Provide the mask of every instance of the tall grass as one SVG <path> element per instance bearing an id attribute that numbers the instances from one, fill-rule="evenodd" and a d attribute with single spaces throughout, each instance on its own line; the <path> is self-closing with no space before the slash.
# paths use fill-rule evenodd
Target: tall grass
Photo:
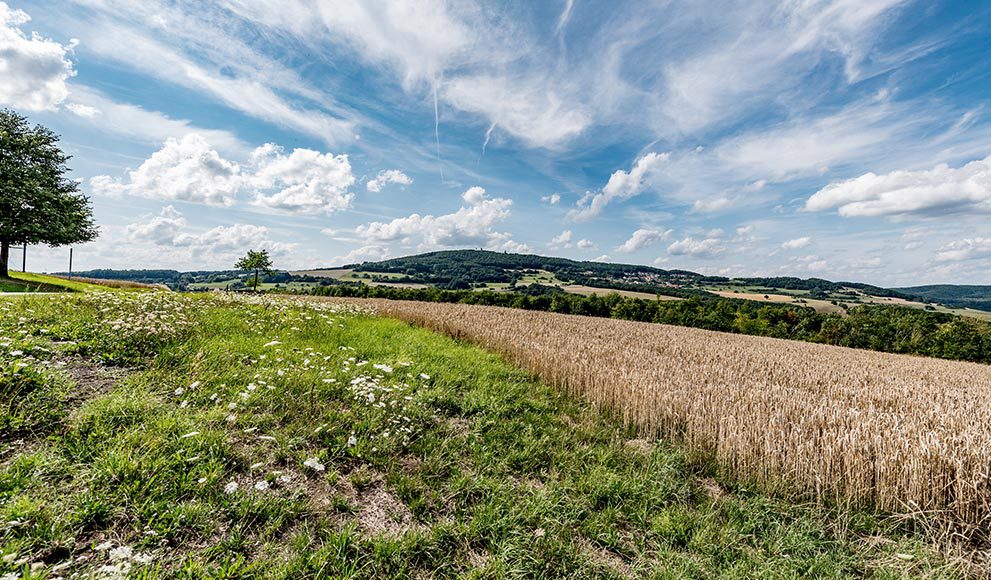
<path id="1" fill-rule="evenodd" d="M 386 315 L 486 346 L 557 386 L 611 410 L 647 435 L 681 439 L 692 451 L 713 457 L 728 475 L 786 493 L 872 506 L 887 512 L 916 514 L 916 520 L 940 526 L 936 531 L 987 546 L 991 539 L 991 366 L 939 360 L 637 322 L 468 305 L 373 300 L 364 302 Z"/>
<path id="2" fill-rule="evenodd" d="M 68 281 L 105 287 L 119 289 L 144 289 L 169 290 L 168 287 L 162 284 L 150 284 L 126 280 L 104 279 L 74 276 L 70 277 L 62 275 L 49 275 L 50 277 Z"/>

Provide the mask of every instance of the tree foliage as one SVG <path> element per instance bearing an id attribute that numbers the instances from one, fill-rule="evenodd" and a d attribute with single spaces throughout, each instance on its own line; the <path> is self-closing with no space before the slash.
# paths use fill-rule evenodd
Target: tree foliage
<path id="1" fill-rule="evenodd" d="M 235 268 L 244 271 L 254 271 L 253 289 L 257 291 L 257 287 L 259 280 L 259 273 L 262 272 L 269 275 L 272 271 L 272 261 L 267 251 L 263 249 L 258 251 L 252 250 L 248 250 L 247 254 L 243 257 L 235 264 Z"/>
<path id="2" fill-rule="evenodd" d="M 52 246 L 60 246 L 94 240 L 98 234 L 88 198 L 78 193 L 79 183 L 67 178 L 69 157 L 59 147 L 59 138 L 57 134 L 39 125 L 31 128 L 26 118 L 10 110 L 0 110 L 0 243 L 2 247 L 0 258 L 0 276 L 7 276 L 7 259 L 10 245 L 27 244 L 46 244 Z"/>

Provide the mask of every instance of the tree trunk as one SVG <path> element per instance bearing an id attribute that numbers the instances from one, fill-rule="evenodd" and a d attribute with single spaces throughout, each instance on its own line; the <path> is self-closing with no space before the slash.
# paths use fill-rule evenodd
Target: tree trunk
<path id="1" fill-rule="evenodd" d="M 8 267 L 9 257 L 10 241 L 4 240 L 0 242 L 0 278 L 5 278 L 9 277 Z"/>
<path id="2" fill-rule="evenodd" d="M 254 281 L 254 288 L 253 286 L 254 291 L 257 291 L 258 280 L 258 276 L 259 272 L 256 268 L 255 272 Z"/>

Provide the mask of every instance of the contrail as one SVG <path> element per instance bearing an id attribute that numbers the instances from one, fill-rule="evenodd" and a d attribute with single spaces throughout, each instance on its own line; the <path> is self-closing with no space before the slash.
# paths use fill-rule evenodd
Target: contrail
<path id="1" fill-rule="evenodd" d="M 437 86 L 437 82 L 435 80 L 433 87 L 434 110 L 435 114 L 435 134 L 436 152 L 439 165 L 439 169 L 442 182 L 444 181 L 443 162 L 441 156 L 439 136 L 439 110 Z"/>
<path id="2" fill-rule="evenodd" d="M 489 143 L 491 135 L 493 131 L 496 126 L 496 122 L 493 122 L 488 129 L 485 134 L 484 142 L 483 143 L 481 156 L 485 157 L 484 156 L 488 142 Z"/>

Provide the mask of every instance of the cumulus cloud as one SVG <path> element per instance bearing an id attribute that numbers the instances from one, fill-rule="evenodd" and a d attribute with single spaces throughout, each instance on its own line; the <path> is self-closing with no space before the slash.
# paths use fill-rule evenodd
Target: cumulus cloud
<path id="1" fill-rule="evenodd" d="M 796 249 L 808 247 L 812 242 L 812 237 L 805 236 L 785 241 L 781 246 L 782 249 Z"/>
<path id="2" fill-rule="evenodd" d="M 129 239 L 133 241 L 150 241 L 157 244 L 171 244 L 180 234 L 186 223 L 185 217 L 171 205 L 162 209 L 159 215 L 150 217 L 147 222 L 138 222 L 127 225 L 125 230 Z"/>
<path id="3" fill-rule="evenodd" d="M 839 215 L 847 217 L 859 217 L 909 215 L 928 215 L 967 212 L 991 212 L 991 156 L 973 161 L 955 169 L 943 163 L 930 170 L 914 171 L 896 171 L 882 175 L 868 173 L 856 178 L 829 184 L 812 195 L 804 204 L 807 211 L 820 211 L 837 208 Z"/>
<path id="4" fill-rule="evenodd" d="M 354 249 L 347 253 L 342 255 L 336 256 L 332 259 L 335 263 L 344 265 L 349 264 L 355 264 L 367 261 L 377 261 L 385 259 L 389 257 L 390 251 L 388 247 L 380 245 L 366 245 Z"/>
<path id="5" fill-rule="evenodd" d="M 556 205 L 561 201 L 561 196 L 557 193 L 546 196 L 542 196 L 541 199 L 542 202 L 547 203 L 551 205 Z"/>
<path id="6" fill-rule="evenodd" d="M 565 230 L 560 234 L 552 238 L 547 247 L 558 249 L 559 248 L 569 248 L 573 245 L 571 244 L 572 234 L 571 230 Z"/>
<path id="7" fill-rule="evenodd" d="M 54 110 L 70 95 L 65 81 L 76 74 L 68 57 L 76 41 L 64 45 L 34 33 L 29 36 L 20 28 L 31 19 L 24 11 L 11 8 L 0 0 L 0 78 L 0 104 L 31 111 Z"/>
<path id="8" fill-rule="evenodd" d="M 401 171 L 392 169 L 394 170 L 384 170 L 380 172 L 372 179 L 367 182 L 366 187 L 369 192 L 380 192 L 388 183 L 393 183 L 401 185 L 410 185 L 414 180 Z"/>
<path id="9" fill-rule="evenodd" d="M 170 205 L 163 208 L 158 215 L 147 216 L 141 221 L 127 225 L 125 231 L 128 239 L 133 242 L 146 242 L 158 246 L 165 246 L 188 249 L 194 257 L 207 254 L 221 256 L 232 256 L 249 248 L 266 249 L 275 255 L 286 254 L 295 248 L 297 244 L 280 242 L 270 239 L 268 227 L 249 224 L 235 224 L 228 226 L 219 226 L 200 232 L 187 232 L 187 221 L 182 213 Z"/>
<path id="10" fill-rule="evenodd" d="M 272 144 L 267 144 L 256 149 L 251 158 L 253 173 L 248 183 L 259 190 L 277 190 L 271 193 L 256 190 L 254 204 L 299 214 L 330 213 L 350 207 L 355 195 L 347 190 L 355 181 L 347 155 L 337 155 L 299 148 L 293 150 L 291 154 L 285 155 L 282 147 Z"/>
<path id="11" fill-rule="evenodd" d="M 437 216 L 414 214 L 387 222 L 372 222 L 358 227 L 355 233 L 370 244 L 390 242 L 412 243 L 418 241 L 420 249 L 461 246 L 484 246 L 504 248 L 512 242 L 508 235 L 495 232 L 494 227 L 509 216 L 512 200 L 505 198 L 491 198 L 483 188 L 475 186 L 466 190 L 462 196 L 464 203 L 456 212 Z"/>
<path id="12" fill-rule="evenodd" d="M 577 242 L 577 246 L 581 249 L 591 249 L 596 245 L 590 240 L 586 239 L 582 239 Z"/>
<path id="13" fill-rule="evenodd" d="M 613 173 L 607 183 L 600 192 L 584 196 L 568 214 L 571 219 L 578 221 L 588 220 L 600 214 L 610 202 L 628 199 L 637 195 L 643 191 L 651 173 L 656 171 L 669 157 L 668 153 L 660 154 L 652 152 L 637 159 L 629 172 L 618 170 Z"/>
<path id="14" fill-rule="evenodd" d="M 674 230 L 637 229 L 629 239 L 619 246 L 614 249 L 621 253 L 631 253 L 651 245 L 657 242 L 668 238 Z"/>
<path id="15" fill-rule="evenodd" d="M 186 201 L 226 207 L 233 205 L 237 193 L 242 183 L 239 166 L 222 158 L 199 134 L 189 134 L 181 139 L 168 139 L 160 150 L 151 155 L 137 170 L 128 172 L 127 180 L 123 181 L 106 175 L 93 177 L 90 182 L 94 192 L 101 195 L 117 196 L 123 193 L 161 199 Z"/>
<path id="16" fill-rule="evenodd" d="M 89 181 L 95 194 L 113 196 L 127 194 L 159 199 L 191 202 L 224 207 L 232 206 L 241 191 L 252 191 L 253 204 L 299 214 L 329 213 L 350 207 L 355 195 L 348 190 L 355 180 L 347 156 L 320 152 L 308 149 L 295 149 L 288 155 L 276 144 L 266 144 L 254 150 L 245 166 L 226 160 L 200 134 L 190 133 L 180 139 L 168 139 L 160 150 L 151 155 L 137 170 L 129 171 L 125 180 L 103 175 L 94 177 Z"/>
<path id="17" fill-rule="evenodd" d="M 985 258 L 991 257 L 991 238 L 977 237 L 973 237 L 951 242 L 945 245 L 938 250 L 936 260 L 942 262 L 953 262 Z"/>
<path id="18" fill-rule="evenodd" d="M 692 237 L 688 237 L 674 242 L 667 249 L 668 254 L 673 255 L 685 255 L 702 258 L 712 257 L 723 253 L 727 250 L 721 239 L 712 237 L 700 239 Z"/>

